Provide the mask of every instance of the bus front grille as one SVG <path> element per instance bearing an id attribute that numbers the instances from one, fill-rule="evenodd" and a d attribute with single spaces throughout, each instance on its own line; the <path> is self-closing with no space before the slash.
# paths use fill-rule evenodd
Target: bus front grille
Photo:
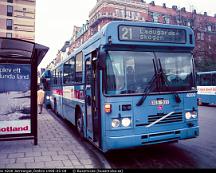
<path id="1" fill-rule="evenodd" d="M 182 113 L 180 112 L 176 112 L 178 113 L 173 113 L 173 114 L 160 121 L 157 123 L 155 124 L 164 124 L 177 122 L 181 122 L 183 120 L 182 115 Z M 150 124 L 161 118 L 167 114 L 160 113 L 156 115 L 149 115 L 148 118 L 148 124 Z"/>

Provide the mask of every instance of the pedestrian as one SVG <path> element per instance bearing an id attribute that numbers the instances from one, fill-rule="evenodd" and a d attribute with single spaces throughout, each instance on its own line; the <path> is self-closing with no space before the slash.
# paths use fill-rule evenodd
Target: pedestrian
<path id="1" fill-rule="evenodd" d="M 43 88 L 41 85 L 40 88 L 37 92 L 37 101 L 39 112 L 40 115 L 42 112 L 43 105 L 44 101 L 45 93 L 43 90 Z"/>

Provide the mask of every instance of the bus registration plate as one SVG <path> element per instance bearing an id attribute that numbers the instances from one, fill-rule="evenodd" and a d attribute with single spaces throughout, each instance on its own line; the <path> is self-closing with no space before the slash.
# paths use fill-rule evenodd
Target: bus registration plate
<path id="1" fill-rule="evenodd" d="M 168 105 L 169 104 L 169 100 L 159 99 L 157 100 L 153 100 L 151 101 L 151 105 Z"/>

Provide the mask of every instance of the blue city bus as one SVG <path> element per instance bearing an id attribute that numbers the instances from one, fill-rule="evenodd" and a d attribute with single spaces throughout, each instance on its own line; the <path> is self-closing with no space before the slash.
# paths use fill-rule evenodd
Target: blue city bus
<path id="1" fill-rule="evenodd" d="M 197 93 L 198 99 L 198 103 L 199 105 L 203 105 L 216 104 L 216 71 L 210 71 L 206 72 L 198 72 L 197 75 L 197 85 L 198 95 Z"/>
<path id="2" fill-rule="evenodd" d="M 104 152 L 112 150 L 168 142 L 175 142 L 183 139 L 196 138 L 199 134 L 197 96 L 193 57 L 192 52 L 195 43 L 193 31 L 189 27 L 151 23 L 124 21 L 114 21 L 107 24 L 98 32 L 72 53 L 52 70 L 51 74 L 51 103 L 52 109 L 65 119 L 71 122 L 77 129 L 81 137 L 87 139 Z"/>
<path id="3" fill-rule="evenodd" d="M 40 84 L 43 88 L 43 89 L 45 92 L 45 96 L 44 103 L 47 108 L 50 108 L 51 104 L 50 99 L 51 93 L 50 86 L 51 74 L 50 70 L 45 70 L 40 77 Z"/>

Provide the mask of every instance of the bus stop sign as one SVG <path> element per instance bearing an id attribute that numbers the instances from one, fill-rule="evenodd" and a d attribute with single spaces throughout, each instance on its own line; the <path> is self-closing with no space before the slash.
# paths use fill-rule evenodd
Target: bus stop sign
<path id="1" fill-rule="evenodd" d="M 37 145 L 37 67 L 40 63 L 44 57 L 49 48 L 39 44 L 18 39 L 4 38 L 0 38 L 0 141 L 7 140 L 34 139 L 34 144 Z"/>

